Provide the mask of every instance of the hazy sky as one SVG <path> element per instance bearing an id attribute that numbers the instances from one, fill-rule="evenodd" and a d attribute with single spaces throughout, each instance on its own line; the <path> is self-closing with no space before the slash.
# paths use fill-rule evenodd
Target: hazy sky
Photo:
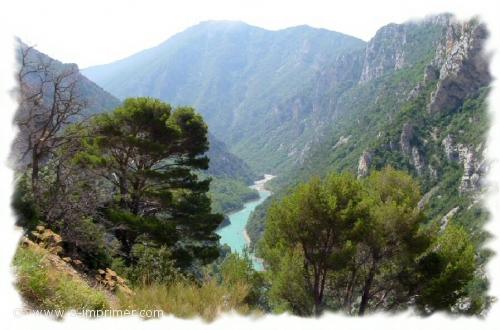
<path id="1" fill-rule="evenodd" d="M 401 22 L 414 17 L 421 17 L 433 12 L 458 11 L 450 7 L 450 3 L 456 4 L 462 1 L 392 1 L 357 1 L 353 0 L 333 1 L 304 0 L 300 1 L 244 0 L 212 0 L 208 1 L 180 0 L 175 1 L 131 0 L 90 0 L 84 1 L 32 0 L 18 1 L 1 0 L 3 6 L 8 5 L 7 10 L 0 10 L 2 24 L 8 23 L 11 32 L 53 57 L 64 62 L 75 62 L 82 68 L 92 65 L 107 63 L 125 57 L 143 49 L 155 46 L 175 34 L 201 21 L 212 19 L 240 20 L 250 24 L 273 30 L 303 24 L 334 30 L 367 40 L 372 37 L 378 28 L 390 22 Z M 482 1 L 470 0 L 459 6 L 458 14 L 472 14 Z"/>

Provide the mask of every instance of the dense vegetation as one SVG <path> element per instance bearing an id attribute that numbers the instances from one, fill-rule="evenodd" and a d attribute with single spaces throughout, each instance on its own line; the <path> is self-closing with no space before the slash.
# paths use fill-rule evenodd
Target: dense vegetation
<path id="1" fill-rule="evenodd" d="M 231 153 L 225 144 L 218 140 L 213 136 L 209 134 L 209 138 L 210 148 L 207 154 L 210 160 L 209 168 L 204 173 L 212 178 L 210 186 L 210 197 L 212 201 L 212 209 L 217 213 L 227 214 L 233 211 L 243 208 L 245 202 L 258 198 L 258 193 L 249 187 L 258 177 L 249 167 L 246 163 Z"/>
<path id="2" fill-rule="evenodd" d="M 304 161 L 295 165 L 292 169 L 283 171 L 272 183 L 276 199 L 284 194 L 288 189 L 314 175 L 325 175 L 332 171 L 357 173 L 360 156 L 366 152 L 370 159 L 369 168 L 380 169 L 388 165 L 407 171 L 417 178 L 425 193 L 433 189 L 435 198 L 429 200 L 429 215 L 435 220 L 439 220 L 456 206 L 463 205 L 456 215 L 457 221 L 466 226 L 474 237 L 484 237 L 484 233 L 480 229 L 486 218 L 484 210 L 476 203 L 477 193 L 469 191 L 461 192 L 459 188 L 464 171 L 457 157 L 449 159 L 443 147 L 443 141 L 449 136 L 453 137 L 455 145 L 461 144 L 475 150 L 479 156 L 484 148 L 485 134 L 488 128 L 487 113 L 485 102 L 487 87 L 480 88 L 470 97 L 465 99 L 458 107 L 443 112 L 429 113 L 428 104 L 438 81 L 427 73 L 436 69 L 432 67 L 437 41 L 442 35 L 442 26 L 424 25 L 409 30 L 413 39 L 407 39 L 408 54 L 419 53 L 406 63 L 406 66 L 396 71 L 391 71 L 375 79 L 357 85 L 342 95 L 337 102 L 335 122 L 328 127 L 324 136 L 311 149 Z M 253 214 L 248 224 L 248 233 L 253 241 L 257 241 L 263 232 L 266 210 L 272 201 L 266 201 Z M 423 164 L 420 171 L 414 161 L 413 150 L 402 150 L 401 141 L 405 126 L 412 130 L 408 142 L 410 149 L 414 147 Z M 471 221 L 465 220 L 471 218 L 472 213 L 480 216 Z"/>
<path id="3" fill-rule="evenodd" d="M 482 156 L 487 125 L 486 102 L 490 79 L 486 62 L 478 50 L 484 41 L 484 30 L 475 20 L 462 24 L 445 15 L 419 22 L 383 27 L 369 43 L 328 31 L 301 27 L 272 32 L 237 23 L 206 22 L 185 31 L 159 46 L 110 65 L 89 69 L 85 72 L 121 96 L 151 95 L 180 104 L 194 104 L 204 113 L 212 133 L 224 139 L 228 146 L 209 133 L 206 122 L 193 108 L 169 104 L 151 97 L 126 98 L 120 107 L 89 117 L 80 76 L 71 65 L 52 70 L 50 61 L 39 66 L 29 55 L 30 48 L 21 47 L 20 108 L 15 120 L 21 131 L 13 146 L 18 180 L 13 205 L 28 238 L 37 238 L 33 229 L 39 224 L 62 235 L 63 254 L 84 262 L 78 272 L 90 277 L 109 267 L 125 278 L 135 294 L 119 292 L 119 308 L 158 308 L 182 317 L 199 315 L 212 320 L 219 312 L 234 309 L 242 313 L 287 312 L 304 316 L 319 315 L 325 311 L 340 311 L 353 316 L 379 311 L 400 311 L 412 307 L 423 315 L 439 311 L 483 315 L 491 302 L 484 266 L 492 253 L 482 247 L 489 235 L 481 228 L 488 217 L 480 202 L 486 165 Z M 223 214 L 238 209 L 259 194 L 247 186 L 262 173 L 279 174 L 271 183 L 274 195 L 254 211 L 247 226 L 252 251 L 263 259 L 265 272 L 256 272 L 246 249 L 243 255 L 232 254 L 228 246 L 220 246 L 215 230 L 223 223 Z M 22 247 L 15 260 L 21 292 L 37 306 L 55 300 L 44 285 L 58 292 L 62 284 L 45 280 L 45 270 L 35 271 L 44 262 Z M 62 308 L 83 308 L 82 302 L 90 298 L 92 308 L 105 308 L 99 292 L 69 285 L 82 294 L 73 302 L 61 288 Z M 236 152 L 246 163 L 228 150 Z"/>
<path id="4" fill-rule="evenodd" d="M 466 285 L 474 276 L 474 248 L 465 230 L 451 225 L 438 232 L 418 206 L 421 197 L 418 186 L 408 174 L 387 168 L 380 172 L 373 172 L 367 179 L 359 180 L 348 174 L 340 175 L 332 174 L 322 181 L 316 178 L 300 186 L 269 210 L 266 229 L 260 247 L 262 255 L 268 266 L 267 274 L 270 284 L 269 297 L 272 308 L 278 311 L 289 311 L 301 315 L 320 314 L 324 309 L 344 311 L 349 314 L 363 314 L 368 311 L 382 310 L 393 311 L 415 306 L 423 313 L 431 313 L 436 310 L 457 310 L 459 299 L 466 295 Z"/>
<path id="5" fill-rule="evenodd" d="M 143 255 L 137 251 L 142 245 L 155 250 L 159 259 L 170 255 L 159 253 L 165 249 L 170 249 L 176 266 L 187 270 L 194 263 L 207 264 L 218 257 L 218 237 L 214 232 L 222 220 L 222 215 L 211 213 L 210 200 L 208 196 L 209 180 L 199 180 L 194 171 L 208 168 L 208 158 L 203 156 L 207 149 L 206 128 L 201 117 L 188 107 L 175 109 L 155 99 L 139 98 L 126 100 L 121 107 L 112 112 L 96 116 L 89 122 L 72 125 L 61 132 L 60 138 L 66 142 L 52 152 L 52 156 L 41 171 L 42 175 L 35 178 L 32 170 L 26 174 L 31 176 L 30 185 L 22 190 L 29 193 L 19 199 L 31 199 L 35 211 L 26 215 L 38 214 L 38 220 L 62 235 L 68 249 L 86 257 L 90 263 L 103 267 L 109 266 L 113 259 L 123 259 L 124 263 L 133 266 L 141 263 Z M 103 232 L 97 237 L 92 237 L 98 230 L 104 230 L 108 236 L 105 240 Z M 22 219 L 24 223 L 34 224 L 34 219 Z"/>
<path id="6" fill-rule="evenodd" d="M 238 210 L 243 207 L 244 203 L 259 197 L 259 195 L 257 191 L 248 187 L 245 183 L 236 180 L 214 177 L 211 183 L 210 192 L 210 196 L 212 200 L 212 207 L 215 212 L 227 214 L 232 211 Z"/>

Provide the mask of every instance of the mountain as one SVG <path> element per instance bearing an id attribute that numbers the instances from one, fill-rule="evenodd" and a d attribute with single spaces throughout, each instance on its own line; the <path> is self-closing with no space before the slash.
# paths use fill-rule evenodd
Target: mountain
<path id="1" fill-rule="evenodd" d="M 221 178 L 230 179 L 241 181 L 247 185 L 252 184 L 258 177 L 252 169 L 242 160 L 230 152 L 226 145 L 209 133 L 209 142 L 210 148 L 207 154 L 210 160 L 209 167 L 207 171 L 209 175 Z"/>
<path id="2" fill-rule="evenodd" d="M 86 104 L 86 108 L 84 111 L 88 114 L 98 113 L 110 110 L 120 105 L 120 100 L 114 96 L 80 73 L 79 70 L 78 65 L 73 63 L 63 63 L 45 54 L 34 48 L 30 47 L 19 40 L 18 56 L 21 56 L 21 51 L 22 49 L 26 50 L 26 62 L 30 65 L 46 66 L 49 73 L 54 74 L 65 72 L 72 73 L 72 80 L 77 81 L 78 96 Z M 28 82 L 30 78 L 29 74 L 26 78 Z"/>
<path id="3" fill-rule="evenodd" d="M 257 193 L 253 190 L 247 187 L 258 177 L 245 162 L 230 152 L 225 144 L 217 139 L 211 134 L 209 134 L 209 140 L 210 148 L 207 154 L 210 159 L 209 169 L 205 173 L 213 178 L 211 189 L 214 207 L 218 212 L 225 213 L 242 207 L 244 202 L 250 199 L 258 197 Z M 115 97 L 81 74 L 76 64 L 69 64 L 63 63 L 33 48 L 29 48 L 27 54 L 26 62 L 36 66 L 47 66 L 49 71 L 54 74 L 64 72 L 71 72 L 72 78 L 78 82 L 77 88 L 79 97 L 87 106 L 84 112 L 89 115 L 103 112 L 110 111 L 119 106 L 121 102 Z M 28 49 L 28 46 L 20 42 L 19 49 Z"/>
<path id="4" fill-rule="evenodd" d="M 201 112 L 206 120 L 212 133 L 227 144 L 229 148 L 259 172 L 276 171 L 277 166 L 286 166 L 294 148 L 304 147 L 322 124 L 321 109 L 310 103 L 308 97 L 321 92 L 315 89 L 314 82 L 318 74 L 326 65 L 345 52 L 363 48 L 366 44 L 359 39 L 331 31 L 302 26 L 276 31 L 269 31 L 239 22 L 219 21 L 210 21 L 201 23 L 174 36 L 158 46 L 113 63 L 85 69 L 84 74 L 120 98 L 141 95 L 153 96 L 174 104 L 190 104 Z M 342 87 L 350 82 L 341 82 Z"/>
<path id="5" fill-rule="evenodd" d="M 421 21 L 402 24 L 391 24 L 380 29 L 362 52 L 354 53 L 324 71 L 322 78 L 326 83 L 336 80 L 336 73 L 341 67 L 356 68 L 349 72 L 357 81 L 350 89 L 340 95 L 332 108 L 332 115 L 335 119 L 331 121 L 303 160 L 295 163 L 293 168 L 283 173 L 274 181 L 275 198 L 286 192 L 289 187 L 314 175 L 322 176 L 331 171 L 350 171 L 363 178 L 371 169 L 379 169 L 387 165 L 407 171 L 417 178 L 425 195 L 421 203 L 434 223 L 445 228 L 450 220 L 468 229 L 479 247 L 487 236 L 482 228 L 488 216 L 481 203 L 481 195 L 485 188 L 484 179 L 488 166 L 483 156 L 488 122 L 486 99 L 491 79 L 488 69 L 488 61 L 483 52 L 487 34 L 486 27 L 476 20 L 459 22 L 449 15 L 441 15 Z M 248 234 L 256 242 L 265 228 L 265 210 L 273 201 L 269 201 L 256 210 L 248 224 Z M 482 249 L 480 260 L 488 253 Z"/>
<path id="6" fill-rule="evenodd" d="M 156 96 L 174 103 L 195 105 L 204 115 L 212 133 L 223 141 L 231 151 L 248 163 L 254 171 L 279 174 L 274 183 L 274 199 L 279 198 L 292 186 L 314 175 L 322 176 L 331 171 L 351 171 L 362 177 L 371 170 L 389 165 L 409 172 L 418 179 L 427 198 L 423 201 L 432 220 L 444 226 L 452 219 L 470 229 L 479 244 L 486 235 L 480 229 L 487 216 L 479 201 L 487 165 L 482 157 L 487 127 L 485 100 L 491 78 L 488 72 L 488 63 L 482 52 L 487 33 L 484 26 L 474 19 L 462 23 L 447 13 L 401 24 L 389 24 L 378 30 L 373 38 L 367 42 L 331 31 L 302 26 L 276 31 L 269 31 L 237 22 L 204 22 L 176 35 L 158 46 L 114 63 L 86 69 L 84 73 L 121 97 L 135 94 Z M 248 225 L 251 241 L 257 241 L 264 227 L 265 211 L 271 199 L 256 210 Z"/>
<path id="7" fill-rule="evenodd" d="M 210 133 L 209 138 L 210 148 L 207 154 L 210 160 L 209 168 L 206 172 L 212 179 L 210 186 L 210 194 L 212 201 L 212 208 L 215 212 L 227 214 L 230 212 L 243 208 L 245 202 L 258 198 L 259 196 L 256 190 L 249 188 L 249 185 L 253 183 L 258 177 L 252 169 L 242 160 L 230 152 L 225 144 L 217 139 Z M 227 218 L 223 225 L 228 224 Z"/>

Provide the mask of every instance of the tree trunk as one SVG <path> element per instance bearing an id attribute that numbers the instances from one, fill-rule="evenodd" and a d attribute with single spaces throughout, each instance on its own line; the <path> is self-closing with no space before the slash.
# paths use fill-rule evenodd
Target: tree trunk
<path id="1" fill-rule="evenodd" d="M 323 304 L 324 290 L 326 278 L 326 270 L 318 270 L 314 277 L 314 307 L 313 314 L 316 316 L 321 316 Z"/>
<path id="2" fill-rule="evenodd" d="M 38 198 L 39 189 L 38 185 L 39 181 L 39 160 L 36 148 L 34 148 L 32 154 L 32 173 L 31 178 L 32 190 L 35 201 L 36 202 L 38 202 L 37 198 Z"/>
<path id="3" fill-rule="evenodd" d="M 126 197 L 128 194 L 128 189 L 126 180 L 124 175 L 122 174 L 120 174 L 119 179 L 119 186 L 120 196 L 119 203 L 120 207 L 125 209 L 128 207 Z"/>
<path id="4" fill-rule="evenodd" d="M 346 309 L 349 314 L 351 314 L 352 298 L 354 289 L 354 285 L 357 273 L 357 269 L 355 266 L 351 273 L 351 277 L 349 281 L 346 289 L 346 293 L 344 299 L 344 308 Z"/>
<path id="5" fill-rule="evenodd" d="M 370 298 L 369 296 L 371 287 L 375 273 L 375 261 L 373 261 L 367 278 L 364 285 L 362 293 L 362 297 L 359 309 L 359 313 L 358 313 L 361 317 L 365 312 Z"/>

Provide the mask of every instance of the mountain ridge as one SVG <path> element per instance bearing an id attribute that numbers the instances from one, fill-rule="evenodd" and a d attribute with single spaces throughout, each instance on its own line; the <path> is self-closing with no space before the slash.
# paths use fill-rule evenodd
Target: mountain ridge
<path id="1" fill-rule="evenodd" d="M 265 132 L 257 132 L 263 128 L 255 121 L 256 117 L 268 114 L 268 125 L 275 124 L 282 118 L 268 113 L 268 109 L 278 106 L 284 99 L 291 97 L 304 89 L 322 66 L 339 53 L 355 48 L 361 48 L 365 44 L 362 40 L 324 29 L 300 26 L 276 31 L 270 31 L 243 24 L 229 27 L 223 23 L 221 28 L 218 22 L 217 28 L 202 31 L 206 25 L 198 25 L 172 37 L 159 46 L 110 65 L 91 68 L 82 71 L 88 76 L 110 90 L 119 97 L 124 97 L 134 94 L 153 96 L 175 104 L 190 104 L 195 106 L 206 118 L 212 133 L 224 142 L 233 150 L 238 141 L 251 140 Z M 251 157 L 239 154 L 246 162 Z"/>
<path id="2" fill-rule="evenodd" d="M 254 192 L 245 186 L 252 184 L 258 177 L 248 166 L 244 161 L 232 154 L 224 143 L 219 141 L 210 133 L 208 137 L 210 147 L 207 154 L 210 159 L 209 168 L 205 171 L 203 175 L 212 176 L 216 182 L 212 185 L 215 198 L 214 205 L 217 205 L 217 211 L 226 213 L 231 210 L 242 206 L 244 201 L 249 196 L 253 196 Z M 79 73 L 78 65 L 73 63 L 64 63 L 53 58 L 34 48 L 29 48 L 29 60 L 34 63 L 50 65 L 50 69 L 54 72 L 58 71 L 62 71 L 70 69 L 74 71 L 77 76 L 79 93 L 83 101 L 88 105 L 85 111 L 87 115 L 92 115 L 112 110 L 121 104 L 120 100 L 86 77 Z M 236 187 L 229 193 L 224 192 L 225 185 L 232 187 Z M 27 45 L 19 41 L 19 47 L 27 49 Z M 227 200 L 230 199 L 232 203 L 228 206 Z"/>

